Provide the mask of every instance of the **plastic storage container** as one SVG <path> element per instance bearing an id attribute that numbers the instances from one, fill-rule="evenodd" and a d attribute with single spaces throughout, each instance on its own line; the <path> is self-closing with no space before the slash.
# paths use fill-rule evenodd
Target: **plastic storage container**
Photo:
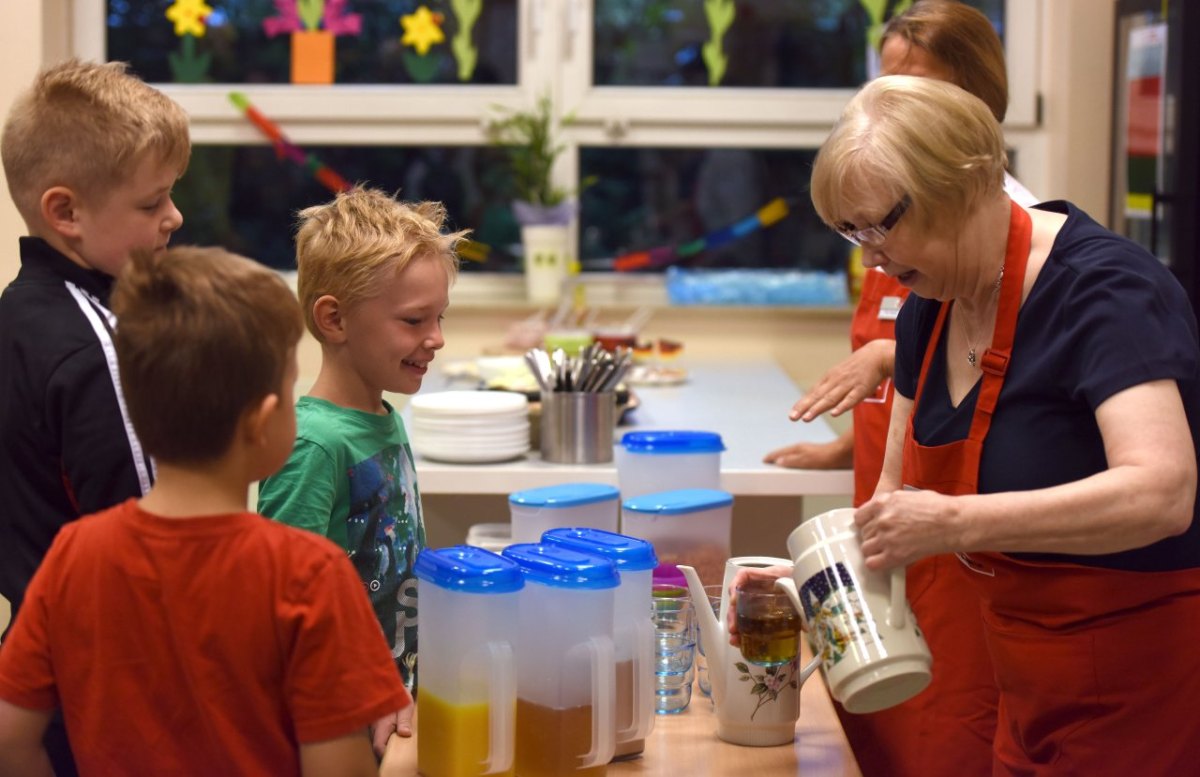
<path id="1" fill-rule="evenodd" d="M 705 431 L 633 431 L 625 434 L 615 449 L 615 459 L 621 496 L 625 500 L 646 494 L 685 489 L 720 489 L 720 459 L 725 447 L 719 434 Z"/>
<path id="2" fill-rule="evenodd" d="M 613 640 L 614 600 L 620 578 L 611 560 L 548 544 L 513 544 L 502 555 L 520 565 L 526 583 L 519 596 L 517 660 L 517 711 L 515 770 L 522 777 L 603 776 L 614 753 L 615 705 L 615 670 Z"/>
<path id="3" fill-rule="evenodd" d="M 482 523 L 472 525 L 468 530 L 465 540 L 466 545 L 478 547 L 500 554 L 506 546 L 513 543 L 511 523 Z"/>
<path id="4" fill-rule="evenodd" d="M 660 562 L 669 565 L 690 565 L 696 569 L 705 584 L 720 583 L 723 579 L 725 562 L 730 555 L 733 496 L 729 492 L 713 489 L 686 489 L 644 495 L 625 500 L 622 507 L 620 532 L 651 541 Z"/>
<path id="5" fill-rule="evenodd" d="M 654 716 L 654 632 L 650 608 L 653 572 L 657 561 L 652 545 L 647 541 L 603 530 L 584 528 L 559 528 L 547 531 L 541 539 L 544 544 L 557 545 L 605 557 L 614 562 L 620 576 L 620 583 L 616 593 L 614 616 L 614 651 L 616 666 L 616 736 L 615 760 L 644 752 L 646 736 L 652 731 Z"/>
<path id="6" fill-rule="evenodd" d="M 420 582 L 421 612 L 421 687 L 417 703 L 422 735 L 418 738 L 418 769 L 426 777 L 480 777 L 484 775 L 513 775 L 516 722 L 516 666 L 514 650 L 518 626 L 519 593 L 525 583 L 518 564 L 481 548 L 457 546 L 436 550 L 422 549 L 413 568 Z"/>
<path id="7" fill-rule="evenodd" d="M 593 528 L 613 532 L 617 532 L 620 506 L 618 488 L 609 485 L 590 483 L 574 483 L 514 492 L 509 497 L 513 543 L 537 543 L 546 531 L 559 527 L 578 528 Z"/>

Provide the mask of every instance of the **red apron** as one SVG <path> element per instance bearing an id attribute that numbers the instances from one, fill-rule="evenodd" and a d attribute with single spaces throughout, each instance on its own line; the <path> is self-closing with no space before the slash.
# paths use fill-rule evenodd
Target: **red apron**
<path id="1" fill-rule="evenodd" d="M 907 571 L 907 595 L 933 656 L 933 678 L 929 687 L 911 701 L 866 717 L 875 733 L 875 742 L 856 746 L 860 732 L 850 738 L 864 775 L 933 776 L 958 777 L 990 774 L 992 768 L 998 692 L 985 638 L 978 593 L 962 582 L 959 563 L 950 554 L 923 559 L 910 565 Z M 948 495 L 976 494 L 982 444 L 1000 388 L 1020 305 L 1026 262 L 1030 247 L 1031 223 L 1027 213 L 1013 204 L 1003 280 L 992 348 L 985 352 L 981 363 L 983 371 L 979 399 L 968 439 L 933 448 L 918 444 L 913 435 L 913 419 L 950 305 L 943 303 L 922 363 L 913 410 L 906 427 L 901 478 L 906 487 L 935 490 Z"/>
<path id="2" fill-rule="evenodd" d="M 1194 775 L 1200 758 L 1200 718 L 1194 705 L 1200 697 L 1200 664 L 1193 647 L 1200 643 L 1200 569 L 1153 573 L 1119 571 L 1066 563 L 1027 562 L 996 553 L 981 553 L 934 559 L 951 583 L 973 591 L 982 599 L 984 632 L 1000 695 L 991 775 Z M 980 391 L 967 440 L 929 448 L 914 441 L 911 416 L 904 448 L 904 484 L 951 494 L 975 493 L 983 443 L 1003 384 L 1019 313 L 1028 249 L 1029 216 L 1014 204 L 1001 295 L 992 347 L 983 355 Z M 948 648 L 926 610 L 913 603 L 934 655 L 935 684 Z M 949 307 L 943 304 L 923 365 L 916 395 L 919 403 L 927 370 Z M 973 767 L 960 774 L 986 774 L 990 771 Z M 972 585 L 961 585 L 962 574 Z"/>
<path id="3" fill-rule="evenodd" d="M 892 380 L 888 378 L 878 387 L 873 395 L 862 400 L 853 408 L 854 456 L 853 464 L 855 481 L 854 506 L 859 506 L 869 500 L 873 494 L 882 469 L 893 396 Z M 852 350 L 857 350 L 873 340 L 883 339 L 894 340 L 895 318 L 909 290 L 882 271 L 867 270 L 863 279 L 861 300 L 855 310 L 850 332 Z"/>

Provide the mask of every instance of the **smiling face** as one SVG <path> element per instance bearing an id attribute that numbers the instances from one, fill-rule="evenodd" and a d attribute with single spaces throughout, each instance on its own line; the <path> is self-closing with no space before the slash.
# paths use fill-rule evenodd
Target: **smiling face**
<path id="1" fill-rule="evenodd" d="M 351 365 L 366 388 L 372 392 L 417 393 L 435 353 L 444 346 L 441 322 L 448 303 L 449 279 L 444 261 L 438 256 L 424 256 L 413 259 L 400 271 L 384 278 L 378 285 L 378 294 L 351 306 L 342 312 L 345 344 Z"/>
<path id="2" fill-rule="evenodd" d="M 73 215 L 73 234 L 66 237 L 72 259 L 88 267 L 115 277 L 136 250 L 165 251 L 171 235 L 183 224 L 183 217 L 172 201 L 171 191 L 181 172 L 150 155 L 143 158 L 130 178 L 101 195 L 77 197 Z"/>

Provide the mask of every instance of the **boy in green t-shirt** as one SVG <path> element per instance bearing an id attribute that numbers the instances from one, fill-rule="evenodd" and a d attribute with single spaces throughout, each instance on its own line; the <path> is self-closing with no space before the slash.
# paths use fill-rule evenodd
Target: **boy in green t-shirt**
<path id="1" fill-rule="evenodd" d="M 338 195 L 332 202 L 301 211 L 297 236 L 298 292 L 307 327 L 322 346 L 322 366 L 312 389 L 297 402 L 297 440 L 287 464 L 260 484 L 258 512 L 333 539 L 347 551 L 364 584 L 406 686 L 416 694 L 417 589 L 411 566 L 426 541 L 412 453 L 400 415 L 383 398 L 383 392 L 417 393 L 436 351 L 445 345 L 440 325 L 448 303 L 448 290 L 457 273 L 456 245 L 466 233 L 441 234 L 446 212 L 439 203 L 401 203 L 379 190 L 358 189 Z"/>

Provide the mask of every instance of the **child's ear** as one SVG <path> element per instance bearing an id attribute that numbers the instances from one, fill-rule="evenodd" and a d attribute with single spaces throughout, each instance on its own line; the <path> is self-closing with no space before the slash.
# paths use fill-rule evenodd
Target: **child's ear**
<path id="1" fill-rule="evenodd" d="M 45 223 L 55 232 L 67 238 L 77 238 L 79 234 L 79 225 L 77 217 L 77 210 L 79 206 L 79 200 L 77 196 L 71 189 L 61 186 L 55 186 L 43 193 L 40 202 L 41 216 Z"/>
<path id="2" fill-rule="evenodd" d="M 313 304 L 313 320 L 324 342 L 335 343 L 345 342 L 345 329 L 341 306 L 337 298 L 331 295 L 322 295 Z"/>
<path id="3" fill-rule="evenodd" d="M 276 392 L 266 396 L 257 404 L 248 409 L 243 417 L 243 434 L 246 441 L 253 446 L 262 446 L 266 441 L 269 424 L 274 413 L 279 410 L 280 397 Z"/>

